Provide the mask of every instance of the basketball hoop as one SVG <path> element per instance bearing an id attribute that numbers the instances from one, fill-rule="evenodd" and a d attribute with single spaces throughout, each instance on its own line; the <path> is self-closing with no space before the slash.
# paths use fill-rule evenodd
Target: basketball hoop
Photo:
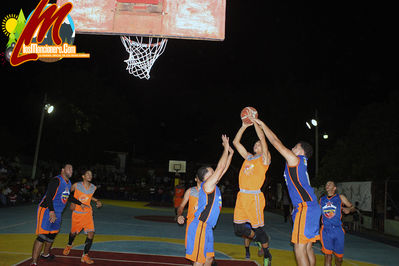
<path id="1" fill-rule="evenodd" d="M 129 73 L 141 79 L 145 78 L 148 80 L 150 77 L 150 71 L 153 65 L 157 59 L 165 50 L 168 39 L 162 38 L 156 38 L 148 37 L 148 43 L 143 43 L 145 37 L 139 36 L 135 36 L 135 40 L 131 40 L 130 37 L 125 36 L 121 36 L 121 40 L 126 50 L 129 54 L 129 58 L 123 61 L 127 63 L 127 69 Z"/>

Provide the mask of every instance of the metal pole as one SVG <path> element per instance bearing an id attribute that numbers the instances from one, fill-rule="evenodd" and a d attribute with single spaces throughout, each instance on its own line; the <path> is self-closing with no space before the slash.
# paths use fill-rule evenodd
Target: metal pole
<path id="1" fill-rule="evenodd" d="M 41 116 L 38 133 L 38 137 L 37 138 L 35 152 L 32 170 L 31 180 L 35 179 L 37 163 L 39 151 L 40 144 L 42 132 L 43 122 L 44 122 L 45 110 L 45 104 L 47 100 L 47 94 L 44 95 L 44 100 L 42 106 L 42 111 Z"/>
<path id="2" fill-rule="evenodd" d="M 388 188 L 388 184 L 390 177 L 389 177 L 385 180 L 385 184 L 384 199 L 384 218 L 383 223 L 384 227 L 382 228 L 384 228 L 383 232 L 385 232 L 385 221 L 387 218 L 387 204 Z"/>
<path id="3" fill-rule="evenodd" d="M 319 134 L 318 129 L 320 122 L 319 124 L 317 108 L 315 111 L 315 119 L 317 122 L 317 126 L 315 126 L 315 162 L 315 175 L 316 179 L 318 177 L 319 165 Z"/>

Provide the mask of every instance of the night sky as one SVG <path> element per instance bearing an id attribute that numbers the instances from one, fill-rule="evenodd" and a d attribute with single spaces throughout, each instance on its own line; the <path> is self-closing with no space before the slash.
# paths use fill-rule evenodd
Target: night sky
<path id="1" fill-rule="evenodd" d="M 244 106 L 253 106 L 259 111 L 260 116 L 289 148 L 302 139 L 314 143 L 314 132 L 306 128 L 305 121 L 312 119 L 317 108 L 319 116 L 320 133 L 327 132 L 331 138 L 320 143 L 321 154 L 332 147 L 337 139 L 345 135 L 350 124 L 365 105 L 386 100 L 392 90 L 397 89 L 390 63 L 390 53 L 386 31 L 385 8 L 377 3 L 372 4 L 347 2 L 343 5 L 336 3 L 308 3 L 294 2 L 227 0 L 225 42 L 214 42 L 170 39 L 165 51 L 152 68 L 150 80 L 140 80 L 128 74 L 124 60 L 129 57 L 118 36 L 77 35 L 75 41 L 78 51 L 92 54 L 90 59 L 64 59 L 55 63 L 29 62 L 17 67 L 10 66 L 7 62 L 0 66 L 2 79 L 1 100 L 0 146 L 3 154 L 17 153 L 33 157 L 44 92 L 56 109 L 55 113 L 45 119 L 40 155 L 42 159 L 88 164 L 96 163 L 99 154 L 106 150 L 128 152 L 135 157 L 156 162 L 166 162 L 170 159 L 215 163 L 222 150 L 220 137 L 222 133 L 228 134 L 232 140 L 241 123 L 239 113 Z M 1 19 L 11 13 L 18 14 L 21 7 L 27 17 L 39 1 L 6 1 L 1 10 Z M 256 139 L 253 128 L 249 128 L 242 138 L 249 151 Z M 275 174 L 282 174 L 282 158 L 271 147 Z M 241 160 L 237 155 L 232 164 L 240 168 Z M 4 50 L 7 40 L 6 35 L 2 35 L 1 40 Z"/>

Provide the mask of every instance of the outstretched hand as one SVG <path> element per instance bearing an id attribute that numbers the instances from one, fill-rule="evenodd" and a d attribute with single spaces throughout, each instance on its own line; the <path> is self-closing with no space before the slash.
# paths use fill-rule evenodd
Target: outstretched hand
<path id="1" fill-rule="evenodd" d="M 229 137 L 227 137 L 227 136 L 223 134 L 222 137 L 222 143 L 223 147 L 228 148 L 226 149 L 230 148 L 229 141 Z"/>
<path id="2" fill-rule="evenodd" d="M 262 121 L 260 119 L 252 117 L 249 117 L 249 119 L 254 123 L 258 123 L 256 124 L 261 125 Z"/>

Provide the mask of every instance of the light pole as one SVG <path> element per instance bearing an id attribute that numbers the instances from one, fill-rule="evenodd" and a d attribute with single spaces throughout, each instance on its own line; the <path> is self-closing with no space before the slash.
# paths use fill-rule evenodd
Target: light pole
<path id="1" fill-rule="evenodd" d="M 43 125 L 45 113 L 46 111 L 49 115 L 50 114 L 54 111 L 54 106 L 48 103 L 47 102 L 47 94 L 45 94 L 44 97 L 44 101 L 43 101 L 41 117 L 39 126 L 38 135 L 37 139 L 36 144 L 34 159 L 33 163 L 31 179 L 33 180 L 35 178 L 36 172 L 37 163 L 39 151 L 40 144 L 42 132 Z"/>
<path id="2" fill-rule="evenodd" d="M 306 125 L 310 130 L 312 126 L 315 128 L 315 174 L 316 178 L 318 176 L 319 168 L 319 130 L 318 113 L 316 108 L 315 113 L 315 118 L 313 119 L 311 119 L 310 123 L 306 121 Z M 328 139 L 328 134 L 326 133 L 323 134 L 323 139 Z"/>

